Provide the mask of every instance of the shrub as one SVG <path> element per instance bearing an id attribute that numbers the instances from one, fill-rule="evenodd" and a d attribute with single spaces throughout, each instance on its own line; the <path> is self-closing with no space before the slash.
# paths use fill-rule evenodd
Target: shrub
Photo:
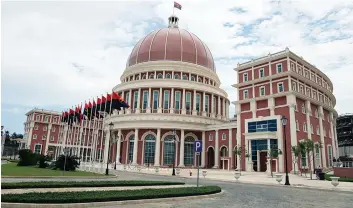
<path id="1" fill-rule="evenodd" d="M 175 197 L 192 196 L 199 195 L 212 194 L 221 192 L 221 188 L 217 186 L 204 186 L 199 188 L 195 187 L 172 188 L 156 189 L 125 190 L 119 191 L 115 190 L 107 191 L 94 191 L 72 192 L 48 192 L 40 193 L 32 192 L 34 193 L 14 194 L 1 194 L 2 202 L 30 203 L 46 204 L 53 203 L 76 203 L 95 202 L 118 201 L 131 200 Z"/>
<path id="2" fill-rule="evenodd" d="M 37 164 L 38 159 L 38 155 L 30 151 L 32 150 L 26 149 L 21 149 L 19 152 L 19 157 L 20 159 L 17 165 L 20 166 L 32 166 Z"/>
<path id="3" fill-rule="evenodd" d="M 64 165 L 65 167 L 65 171 L 75 171 L 77 167 L 78 169 L 79 164 L 77 160 L 78 158 L 75 156 L 66 156 L 66 158 L 65 159 L 65 155 L 60 155 L 55 164 L 56 169 L 64 170 Z"/>
<path id="4" fill-rule="evenodd" d="M 123 187 L 132 186 L 146 186 L 169 185 L 183 185 L 186 183 L 182 182 L 157 181 L 40 181 L 36 182 L 24 182 L 6 183 L 2 183 L 1 185 L 1 189 L 9 189 L 32 188 L 54 188 L 75 187 L 119 187 L 119 186 Z"/>
<path id="5" fill-rule="evenodd" d="M 38 158 L 39 162 L 39 168 L 44 168 L 48 167 L 49 164 L 46 162 L 50 161 L 51 157 L 50 156 L 40 155 L 39 156 L 39 160 Z"/>

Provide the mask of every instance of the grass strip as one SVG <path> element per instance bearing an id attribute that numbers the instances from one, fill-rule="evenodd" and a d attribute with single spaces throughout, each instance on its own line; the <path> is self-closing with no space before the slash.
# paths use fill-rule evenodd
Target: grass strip
<path id="1" fill-rule="evenodd" d="M 119 201 L 131 200 L 150 199 L 160 198 L 175 197 L 191 196 L 211 194 L 217 193 L 221 192 L 221 188 L 217 186 L 204 186 L 199 188 L 195 187 L 172 188 L 162 189 L 148 189 L 132 190 L 114 191 L 95 191 L 73 192 L 50 192 L 40 193 L 32 192 L 34 193 L 14 194 L 5 194 L 1 195 L 2 202 L 25 203 L 50 204 L 79 203 L 96 202 Z"/>
<path id="2" fill-rule="evenodd" d="M 129 186 L 147 186 L 170 185 L 183 185 L 186 183 L 182 182 L 159 181 L 133 181 L 123 180 L 121 181 L 49 181 L 27 182 L 4 183 L 1 183 L 1 189 L 12 189 L 35 188 L 57 188 L 80 187 L 117 187 L 122 186 L 120 187 Z"/>

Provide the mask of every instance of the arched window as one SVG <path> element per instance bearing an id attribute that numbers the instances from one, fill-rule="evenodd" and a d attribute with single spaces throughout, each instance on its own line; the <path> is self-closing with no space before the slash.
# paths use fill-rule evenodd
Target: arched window
<path id="1" fill-rule="evenodd" d="M 191 81 L 195 81 L 195 77 L 193 76 L 191 76 Z"/>
<path id="2" fill-rule="evenodd" d="M 146 79 L 146 74 L 143 74 L 142 79 Z"/>
<path id="3" fill-rule="evenodd" d="M 140 75 L 137 75 L 136 78 L 136 80 L 139 80 L 140 79 Z"/>
<path id="4" fill-rule="evenodd" d="M 188 78 L 189 80 L 188 75 L 184 74 L 183 76 L 183 80 L 188 80 Z"/>
<path id="5" fill-rule="evenodd" d="M 203 82 L 202 77 L 198 77 L 198 82 L 202 82 L 201 83 Z"/>
<path id="6" fill-rule="evenodd" d="M 154 73 L 149 75 L 149 79 L 154 79 Z"/>
<path id="7" fill-rule="evenodd" d="M 160 72 L 157 76 L 157 79 L 162 79 L 163 78 L 163 74 L 161 73 Z"/>
<path id="8" fill-rule="evenodd" d="M 224 145 L 221 149 L 221 152 L 220 150 L 221 157 L 226 157 L 227 155 L 227 149 Z"/>
<path id="9" fill-rule="evenodd" d="M 171 79 L 171 74 L 167 73 L 166 75 L 166 79 Z"/>
<path id="10" fill-rule="evenodd" d="M 156 139 L 154 135 L 150 134 L 145 137 L 144 154 L 144 164 L 154 164 L 155 148 L 155 143 Z"/>
<path id="11" fill-rule="evenodd" d="M 184 164 L 189 166 L 193 165 L 194 157 L 194 152 L 193 148 L 194 142 L 194 138 L 190 136 L 189 136 L 185 138 L 184 147 Z"/>
<path id="12" fill-rule="evenodd" d="M 174 77 L 176 79 L 180 79 L 180 75 L 179 74 L 175 74 Z"/>
<path id="13" fill-rule="evenodd" d="M 172 165 L 175 160 L 175 147 L 174 136 L 172 135 L 167 135 L 164 140 L 163 155 L 163 164 L 166 165 Z"/>
<path id="14" fill-rule="evenodd" d="M 129 138 L 129 142 L 128 157 L 128 163 L 132 162 L 133 161 L 133 157 L 134 143 L 135 136 L 133 135 L 132 134 Z"/>

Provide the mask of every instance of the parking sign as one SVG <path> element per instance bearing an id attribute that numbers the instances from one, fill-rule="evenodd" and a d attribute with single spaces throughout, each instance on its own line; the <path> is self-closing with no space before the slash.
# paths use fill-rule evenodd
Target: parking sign
<path id="1" fill-rule="evenodd" d="M 194 152 L 202 152 L 202 141 L 195 141 L 194 144 Z"/>

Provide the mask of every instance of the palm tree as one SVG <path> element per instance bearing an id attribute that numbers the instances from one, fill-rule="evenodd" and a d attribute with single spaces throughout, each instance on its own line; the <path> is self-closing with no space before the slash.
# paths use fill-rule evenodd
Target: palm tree
<path id="1" fill-rule="evenodd" d="M 294 174 L 296 174 L 296 172 L 295 167 L 298 162 L 299 157 L 301 152 L 300 149 L 300 147 L 298 146 L 293 146 L 291 147 L 293 155 L 294 170 Z"/>

